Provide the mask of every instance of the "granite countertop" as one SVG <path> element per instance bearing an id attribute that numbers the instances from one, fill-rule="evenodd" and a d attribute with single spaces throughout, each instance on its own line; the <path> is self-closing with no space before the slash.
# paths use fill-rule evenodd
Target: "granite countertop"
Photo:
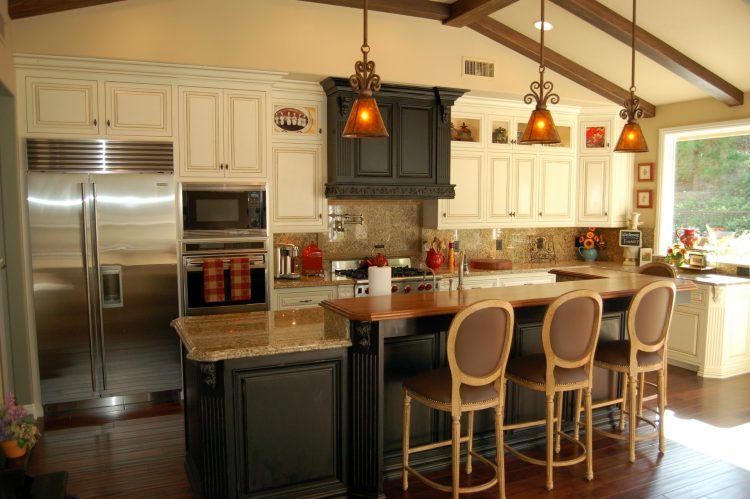
<path id="1" fill-rule="evenodd" d="M 179 336 L 187 351 L 187 358 L 194 361 L 211 362 L 231 359 L 335 348 L 345 348 L 351 346 L 347 327 L 325 322 L 338 320 L 320 308 L 283 311 L 263 311 L 242 313 L 183 317 L 173 320 L 171 324 Z"/>
<path id="2" fill-rule="evenodd" d="M 298 288 L 322 286 L 354 285 L 355 281 L 352 279 L 345 277 L 333 275 L 329 272 L 326 271 L 323 276 L 302 276 L 298 279 L 281 279 L 275 278 L 273 284 L 274 289 L 281 289 Z"/>

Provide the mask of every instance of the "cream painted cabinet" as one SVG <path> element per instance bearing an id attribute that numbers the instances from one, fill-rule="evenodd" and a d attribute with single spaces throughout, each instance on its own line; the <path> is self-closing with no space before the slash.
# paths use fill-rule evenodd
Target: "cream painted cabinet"
<path id="1" fill-rule="evenodd" d="M 494 222 L 503 223 L 511 222 L 512 216 L 512 189 L 513 183 L 512 172 L 513 168 L 510 154 L 497 154 L 489 157 L 488 162 L 487 182 L 488 184 L 488 196 L 487 219 Z"/>
<path id="2" fill-rule="evenodd" d="M 517 154 L 512 157 L 512 184 L 511 188 L 512 198 L 512 217 L 515 224 L 521 223 L 532 222 L 536 219 L 535 213 L 536 209 L 536 170 L 537 156 L 532 154 L 526 155 Z"/>
<path id="3" fill-rule="evenodd" d="M 541 156 L 540 160 L 539 175 L 539 205 L 538 220 L 541 222 L 574 223 L 575 215 L 574 193 L 576 189 L 575 180 L 574 158 L 570 156 L 555 157 L 551 156 Z"/>
<path id="4" fill-rule="evenodd" d="M 185 87 L 180 87 L 179 95 L 180 142 L 181 146 L 180 165 L 181 175 L 203 177 L 229 177 L 252 178 L 265 176 L 264 160 L 265 130 L 263 117 L 265 113 L 265 98 L 262 92 Z"/>
<path id="5" fill-rule="evenodd" d="M 180 88 L 179 93 L 180 108 L 179 112 L 180 142 L 181 151 L 180 158 L 180 171 L 182 176 L 224 176 L 223 159 L 222 123 L 223 116 L 222 91 L 218 90 L 198 88 Z"/>
<path id="6" fill-rule="evenodd" d="M 610 165 L 609 156 L 582 156 L 580 160 L 579 179 L 579 207 L 578 218 L 581 222 L 590 223 L 606 222 L 608 218 L 608 208 Z"/>
<path id="7" fill-rule="evenodd" d="M 482 223 L 483 217 L 483 170 L 484 154 L 480 152 L 461 151 L 453 153 L 451 157 L 451 183 L 456 185 L 455 189 L 456 193 L 454 199 L 440 200 L 441 214 L 441 226 L 461 228 Z"/>
<path id="8" fill-rule="evenodd" d="M 602 227 L 622 227 L 627 224 L 628 214 L 631 206 L 633 174 L 633 162 L 632 155 L 613 153 L 604 155 L 583 155 L 579 156 L 578 185 L 578 225 L 583 226 L 594 225 Z"/>
<path id="9" fill-rule="evenodd" d="M 317 144 L 291 143 L 274 143 L 272 150 L 273 171 L 272 176 L 272 221 L 275 229 L 302 231 L 320 231 L 326 229 L 327 215 L 324 211 L 325 202 L 323 188 L 324 183 L 322 159 L 322 146 Z"/>
<path id="10" fill-rule="evenodd" d="M 98 110 L 98 80 L 51 78 L 27 76 L 25 84 L 26 100 L 26 120 L 28 133 L 56 133 L 86 135 L 99 135 L 100 126 Z"/>
<path id="11" fill-rule="evenodd" d="M 105 95 L 106 135 L 111 136 L 172 136 L 172 101 L 170 85 L 141 84 L 114 82 L 104 82 Z"/>

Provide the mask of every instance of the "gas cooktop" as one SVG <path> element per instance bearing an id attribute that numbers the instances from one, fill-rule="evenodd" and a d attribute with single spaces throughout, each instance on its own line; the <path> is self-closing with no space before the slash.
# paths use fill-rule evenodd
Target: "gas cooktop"
<path id="1" fill-rule="evenodd" d="M 419 277 L 423 277 L 426 271 L 415 268 L 403 266 L 405 267 L 391 267 L 392 273 L 392 278 Z M 368 278 L 368 272 L 367 268 L 359 268 L 355 269 L 344 269 L 336 270 L 334 274 L 357 280 L 358 281 L 366 281 Z"/>
<path id="2" fill-rule="evenodd" d="M 391 292 L 395 294 L 421 293 L 433 291 L 435 287 L 435 282 L 429 270 L 412 267 L 410 258 L 390 258 L 389 263 L 392 270 L 392 285 Z M 331 262 L 331 270 L 334 275 L 355 279 L 355 297 L 363 297 L 369 294 L 367 267 L 360 266 L 363 259 L 356 260 L 336 260 Z"/>

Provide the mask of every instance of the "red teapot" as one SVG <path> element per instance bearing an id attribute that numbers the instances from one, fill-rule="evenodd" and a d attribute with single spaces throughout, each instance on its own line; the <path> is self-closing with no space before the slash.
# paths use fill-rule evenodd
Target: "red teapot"
<path id="1" fill-rule="evenodd" d="M 697 242 L 699 241 L 700 237 L 696 233 L 697 229 L 693 228 L 681 228 L 676 231 L 676 235 L 681 243 L 688 249 L 692 249 Z"/>
<path id="2" fill-rule="evenodd" d="M 425 262 L 428 267 L 434 271 L 436 271 L 443 265 L 445 261 L 445 257 L 442 252 L 436 251 L 434 249 L 430 249 L 427 253 Z"/>

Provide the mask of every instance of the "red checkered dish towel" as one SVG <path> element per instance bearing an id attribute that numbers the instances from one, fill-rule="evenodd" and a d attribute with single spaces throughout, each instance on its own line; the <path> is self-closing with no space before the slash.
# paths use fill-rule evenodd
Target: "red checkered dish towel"
<path id="1" fill-rule="evenodd" d="M 226 300 L 224 277 L 223 267 L 224 267 L 223 259 L 203 259 L 203 266 L 204 301 L 207 303 L 222 302 Z"/>
<path id="2" fill-rule="evenodd" d="M 230 275 L 231 301 L 245 301 L 250 300 L 251 296 L 250 258 L 230 258 Z"/>

